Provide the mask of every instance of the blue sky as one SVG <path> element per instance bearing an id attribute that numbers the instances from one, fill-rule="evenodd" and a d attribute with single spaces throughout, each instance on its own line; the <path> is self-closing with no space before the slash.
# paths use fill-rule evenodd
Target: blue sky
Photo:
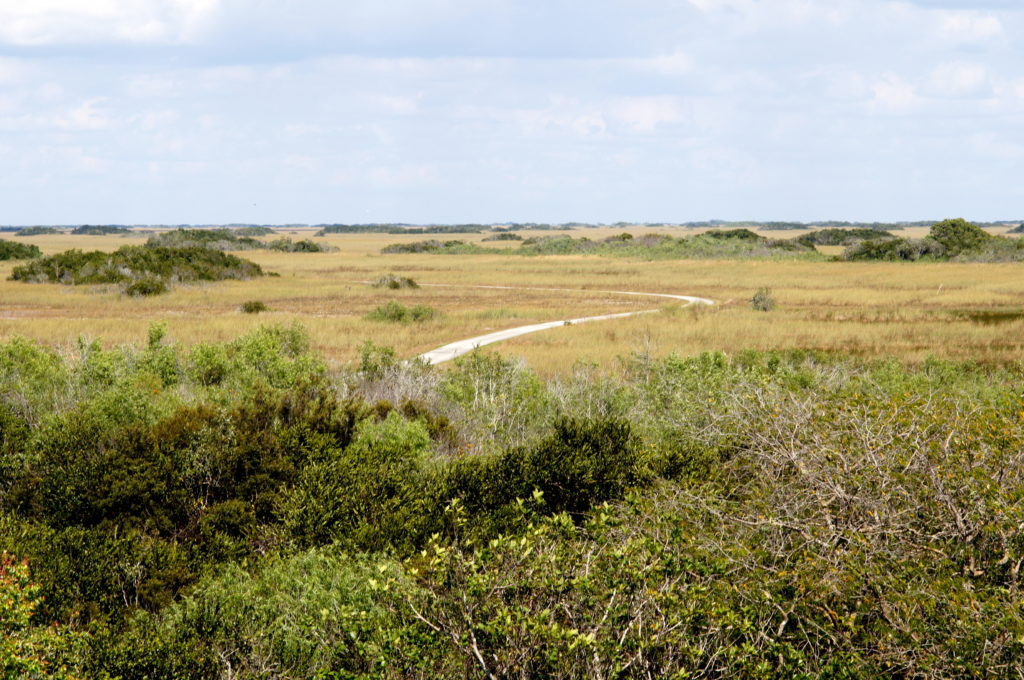
<path id="1" fill-rule="evenodd" d="M 325 0 L 0 0 L 0 224 L 94 223 L 588 221 L 681 221 L 706 219 L 891 220 L 961 216 L 980 220 L 1021 218 L 1024 206 L 1024 1 L 998 0 Z"/>

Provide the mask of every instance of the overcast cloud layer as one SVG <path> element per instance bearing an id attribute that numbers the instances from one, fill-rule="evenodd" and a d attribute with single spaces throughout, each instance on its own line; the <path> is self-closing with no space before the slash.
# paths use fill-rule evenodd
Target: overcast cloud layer
<path id="1" fill-rule="evenodd" d="M 894 220 L 963 216 L 979 220 L 1020 218 L 1024 210 L 1024 3 L 1014 0 L 349 0 L 0 0 L 0 224 L 242 222 L 682 221 L 713 218 Z"/>

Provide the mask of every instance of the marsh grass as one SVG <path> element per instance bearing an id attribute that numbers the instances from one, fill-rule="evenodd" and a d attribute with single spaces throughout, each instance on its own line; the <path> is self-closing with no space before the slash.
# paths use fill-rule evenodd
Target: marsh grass
<path id="1" fill-rule="evenodd" d="M 0 338 L 22 335 L 55 345 L 72 345 L 82 334 L 112 344 L 141 342 L 152 319 L 166 319 L 177 343 L 224 342 L 265 322 L 267 315 L 286 324 L 296 319 L 308 328 L 315 348 L 333 361 L 353 362 L 363 340 L 394 347 L 399 357 L 409 357 L 452 341 L 518 325 L 590 315 L 663 308 L 663 313 L 554 329 L 492 346 L 502 354 L 521 357 L 545 376 L 569 371 L 578 360 L 614 364 L 615 358 L 645 348 L 656 355 L 691 354 L 707 350 L 735 352 L 745 349 L 815 349 L 865 356 L 891 355 L 915 363 L 931 355 L 988 362 L 1014 362 L 1024 357 L 1024 320 L 1011 318 L 1024 298 L 1024 280 L 1020 264 L 914 263 L 851 263 L 784 261 L 652 261 L 572 255 L 524 258 L 501 255 L 380 255 L 380 248 L 392 242 L 423 240 L 423 235 L 362 234 L 327 236 L 321 241 L 338 248 L 338 252 L 298 254 L 259 250 L 245 252 L 243 256 L 281 277 L 182 285 L 161 296 L 134 298 L 121 297 L 116 287 L 26 285 L 6 280 L 14 264 L 0 261 Z M 436 309 L 441 315 L 425 324 L 384 324 L 363 318 L 382 303 L 380 290 L 365 285 L 385 270 L 419 281 L 421 288 L 388 290 L 387 296 L 406 306 L 420 304 Z M 75 236 L 57 234 L 11 238 L 38 245 L 45 255 L 83 245 L 108 251 L 138 240 L 131 236 Z M 717 300 L 716 307 L 679 309 L 663 300 L 599 293 L 614 290 L 693 294 Z M 753 290 L 769 286 L 779 306 L 770 316 L 751 310 L 748 303 Z M 274 311 L 254 316 L 237 314 L 246 300 L 262 300 Z M 1001 323 L 985 324 L 963 310 L 1009 315 Z M 573 291 L 515 290 L 471 287 L 492 285 L 569 289 Z M 606 238 L 622 232 L 622 227 L 586 231 L 591 238 Z M 465 241 L 480 242 L 485 234 L 461 235 Z M 660 230 L 642 227 L 631 231 L 638 235 Z"/>

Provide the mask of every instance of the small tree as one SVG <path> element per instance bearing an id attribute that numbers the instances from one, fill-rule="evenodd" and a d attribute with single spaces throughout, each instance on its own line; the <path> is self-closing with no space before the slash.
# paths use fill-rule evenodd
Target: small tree
<path id="1" fill-rule="evenodd" d="M 932 226 L 929 234 L 930 238 L 938 242 L 945 248 L 947 256 L 953 257 L 965 251 L 978 250 L 991 236 L 978 226 L 961 218 L 955 218 L 941 221 Z"/>

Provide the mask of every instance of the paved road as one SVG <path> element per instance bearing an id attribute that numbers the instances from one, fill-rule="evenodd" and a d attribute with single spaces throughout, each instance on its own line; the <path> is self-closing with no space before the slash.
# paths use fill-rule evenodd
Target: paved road
<path id="1" fill-rule="evenodd" d="M 478 347 L 531 333 L 573 324 L 621 318 L 643 314 L 656 313 L 657 309 L 585 317 L 527 325 L 508 329 L 454 342 L 420 355 L 418 358 L 432 364 L 442 363 L 467 353 Z M 420 284 L 425 286 L 448 287 L 462 287 L 492 289 L 550 291 L 561 292 L 581 292 L 665 298 L 684 301 L 690 305 L 695 304 L 714 305 L 713 300 L 692 296 L 637 292 L 631 291 L 601 291 L 559 288 L 527 288 L 507 286 L 458 286 L 454 284 Z"/>

